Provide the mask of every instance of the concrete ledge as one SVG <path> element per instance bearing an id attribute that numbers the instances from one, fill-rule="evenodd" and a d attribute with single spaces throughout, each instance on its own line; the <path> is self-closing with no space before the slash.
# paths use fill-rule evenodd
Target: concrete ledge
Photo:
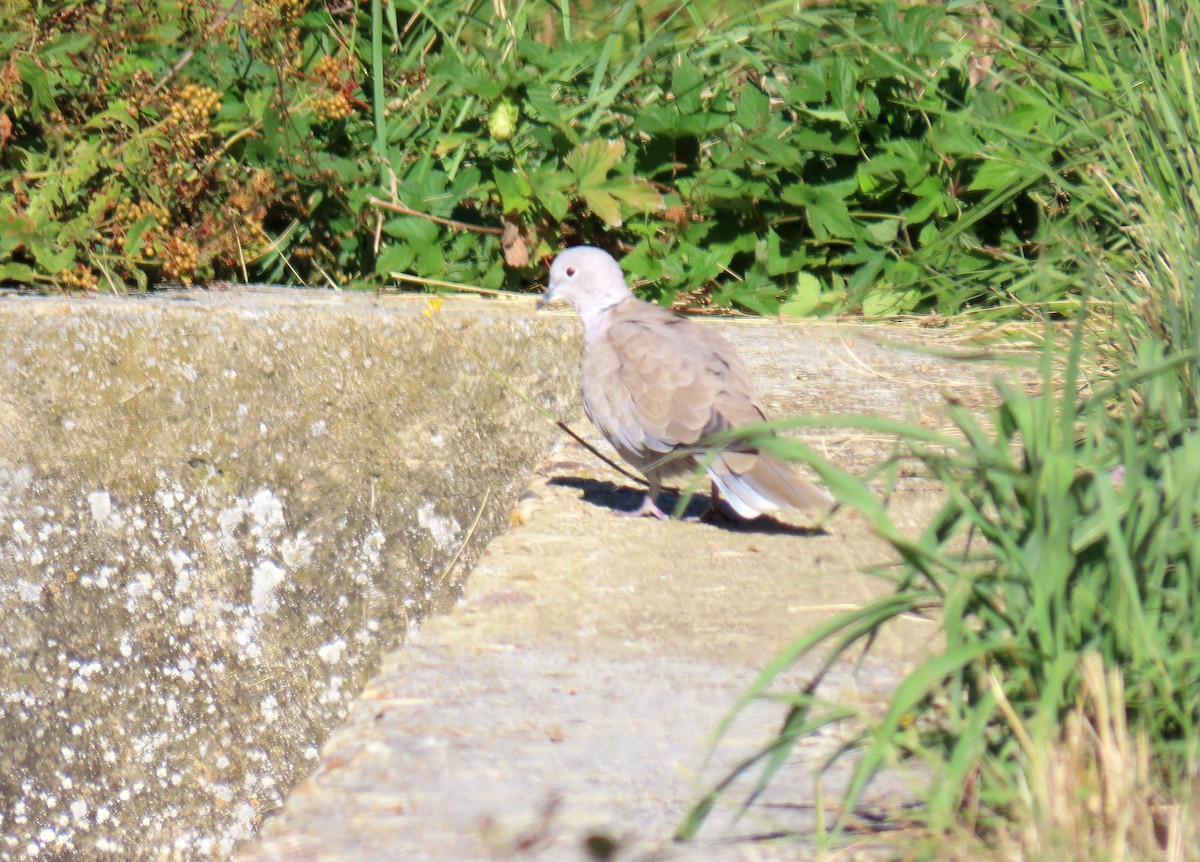
<path id="1" fill-rule="evenodd" d="M 774 734 L 786 706 L 760 701 L 743 715 L 711 762 L 705 762 L 711 732 L 763 666 L 786 644 L 832 615 L 891 589 L 885 581 L 863 573 L 891 558 L 862 518 L 847 510 L 816 531 L 812 514 L 738 527 L 617 517 L 616 510 L 636 507 L 638 489 L 563 436 L 538 464 L 509 530 L 493 539 L 471 574 L 464 597 L 448 614 L 428 618 L 405 646 L 389 655 L 348 718 L 323 749 L 316 767 L 238 856 L 239 862 L 402 860 L 406 862 L 621 859 L 761 862 L 805 858 L 817 852 L 805 839 L 815 827 L 817 769 L 842 741 L 838 728 L 803 741 L 779 779 L 747 813 L 737 809 L 750 785 L 743 780 L 693 844 L 674 846 L 669 837 L 698 793 Z M 937 423 L 943 388 L 968 405 L 987 393 L 977 370 L 878 344 L 855 327 L 712 321 L 737 343 L 772 414 L 856 412 Z M 855 675 L 847 669 L 828 678 L 826 689 L 878 710 L 901 668 L 938 636 L 935 622 L 916 619 L 881 637 L 870 661 Z M 809 441 L 849 470 L 862 471 L 890 454 L 890 440 L 831 428 L 809 433 Z M 927 480 L 903 479 L 891 499 L 897 524 L 917 531 L 940 502 L 940 490 Z M 911 797 L 906 777 L 891 774 L 870 799 L 892 805 Z M 871 327 L 871 332 L 904 341 L 935 342 L 937 333 Z M 848 775 L 843 767 L 824 776 L 825 802 L 834 805 Z M 787 673 L 781 691 L 793 690 L 807 668 Z M 583 419 L 575 429 L 598 444 L 597 436 Z"/>
<path id="2" fill-rule="evenodd" d="M 517 488 L 554 433 L 553 425 L 516 399 L 422 314 L 424 299 L 287 290 L 262 290 L 88 299 L 0 297 L 0 776 L 0 856 L 7 858 L 225 858 L 313 762 L 331 727 L 343 718 L 385 649 L 397 643 L 414 621 L 453 602 L 463 577 L 489 538 L 506 525 Z M 575 402 L 578 337 L 574 320 L 531 316 L 531 303 L 450 300 L 438 322 L 556 416 Z"/>

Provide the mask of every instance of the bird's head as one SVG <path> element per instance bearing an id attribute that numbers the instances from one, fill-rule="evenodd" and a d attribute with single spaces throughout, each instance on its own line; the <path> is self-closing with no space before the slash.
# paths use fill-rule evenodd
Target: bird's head
<path id="1" fill-rule="evenodd" d="M 548 286 L 537 302 L 538 310 L 561 300 L 570 303 L 584 320 L 626 299 L 631 295 L 620 266 L 608 253 L 598 248 L 587 246 L 579 246 L 568 249 L 557 256 L 551 265 Z"/>

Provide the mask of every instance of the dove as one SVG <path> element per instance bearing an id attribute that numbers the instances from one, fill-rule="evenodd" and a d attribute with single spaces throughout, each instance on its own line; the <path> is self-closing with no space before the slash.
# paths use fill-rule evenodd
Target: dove
<path id="1" fill-rule="evenodd" d="M 624 459 L 645 476 L 650 487 L 639 509 L 624 514 L 667 518 L 656 503 L 665 479 L 692 473 L 702 463 L 712 484 L 711 510 L 722 497 L 739 517 L 748 520 L 778 509 L 819 507 L 833 500 L 787 465 L 745 445 L 721 450 L 713 456 L 706 440 L 712 435 L 765 420 L 744 364 L 731 343 L 711 328 L 632 295 L 618 261 L 600 248 L 577 246 L 560 253 L 552 262 L 547 288 L 537 302 L 538 309 L 563 300 L 573 306 L 583 324 L 585 346 L 581 385 L 585 414 Z"/>

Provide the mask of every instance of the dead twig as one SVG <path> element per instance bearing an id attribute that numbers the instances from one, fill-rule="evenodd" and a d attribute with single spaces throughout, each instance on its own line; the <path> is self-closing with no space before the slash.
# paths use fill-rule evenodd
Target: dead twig
<path id="1" fill-rule="evenodd" d="M 487 488 L 485 493 L 472 523 L 457 550 L 435 581 L 435 586 L 439 586 L 454 568 L 471 538 L 473 537 L 490 498 L 491 488 Z"/>
<path id="2" fill-rule="evenodd" d="M 529 295 L 495 289 L 486 288 L 460 283 L 427 278 L 400 272 L 389 272 L 388 276 L 398 281 L 430 286 L 451 288 L 455 290 L 487 295 L 522 297 Z"/>
<path id="3" fill-rule="evenodd" d="M 502 229 L 474 225 L 456 220 L 439 217 L 418 211 L 398 202 L 386 201 L 372 196 L 368 199 L 368 203 L 378 208 L 385 209 L 402 214 L 422 218 L 442 225 L 473 232 L 494 235 L 502 235 Z"/>

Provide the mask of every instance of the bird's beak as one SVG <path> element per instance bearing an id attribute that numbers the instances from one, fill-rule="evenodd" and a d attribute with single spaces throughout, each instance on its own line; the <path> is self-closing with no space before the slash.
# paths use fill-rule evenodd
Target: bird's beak
<path id="1" fill-rule="evenodd" d="M 558 284 L 552 279 L 543 293 L 538 299 L 536 305 L 537 310 L 541 310 L 557 300 L 556 295 Z"/>

